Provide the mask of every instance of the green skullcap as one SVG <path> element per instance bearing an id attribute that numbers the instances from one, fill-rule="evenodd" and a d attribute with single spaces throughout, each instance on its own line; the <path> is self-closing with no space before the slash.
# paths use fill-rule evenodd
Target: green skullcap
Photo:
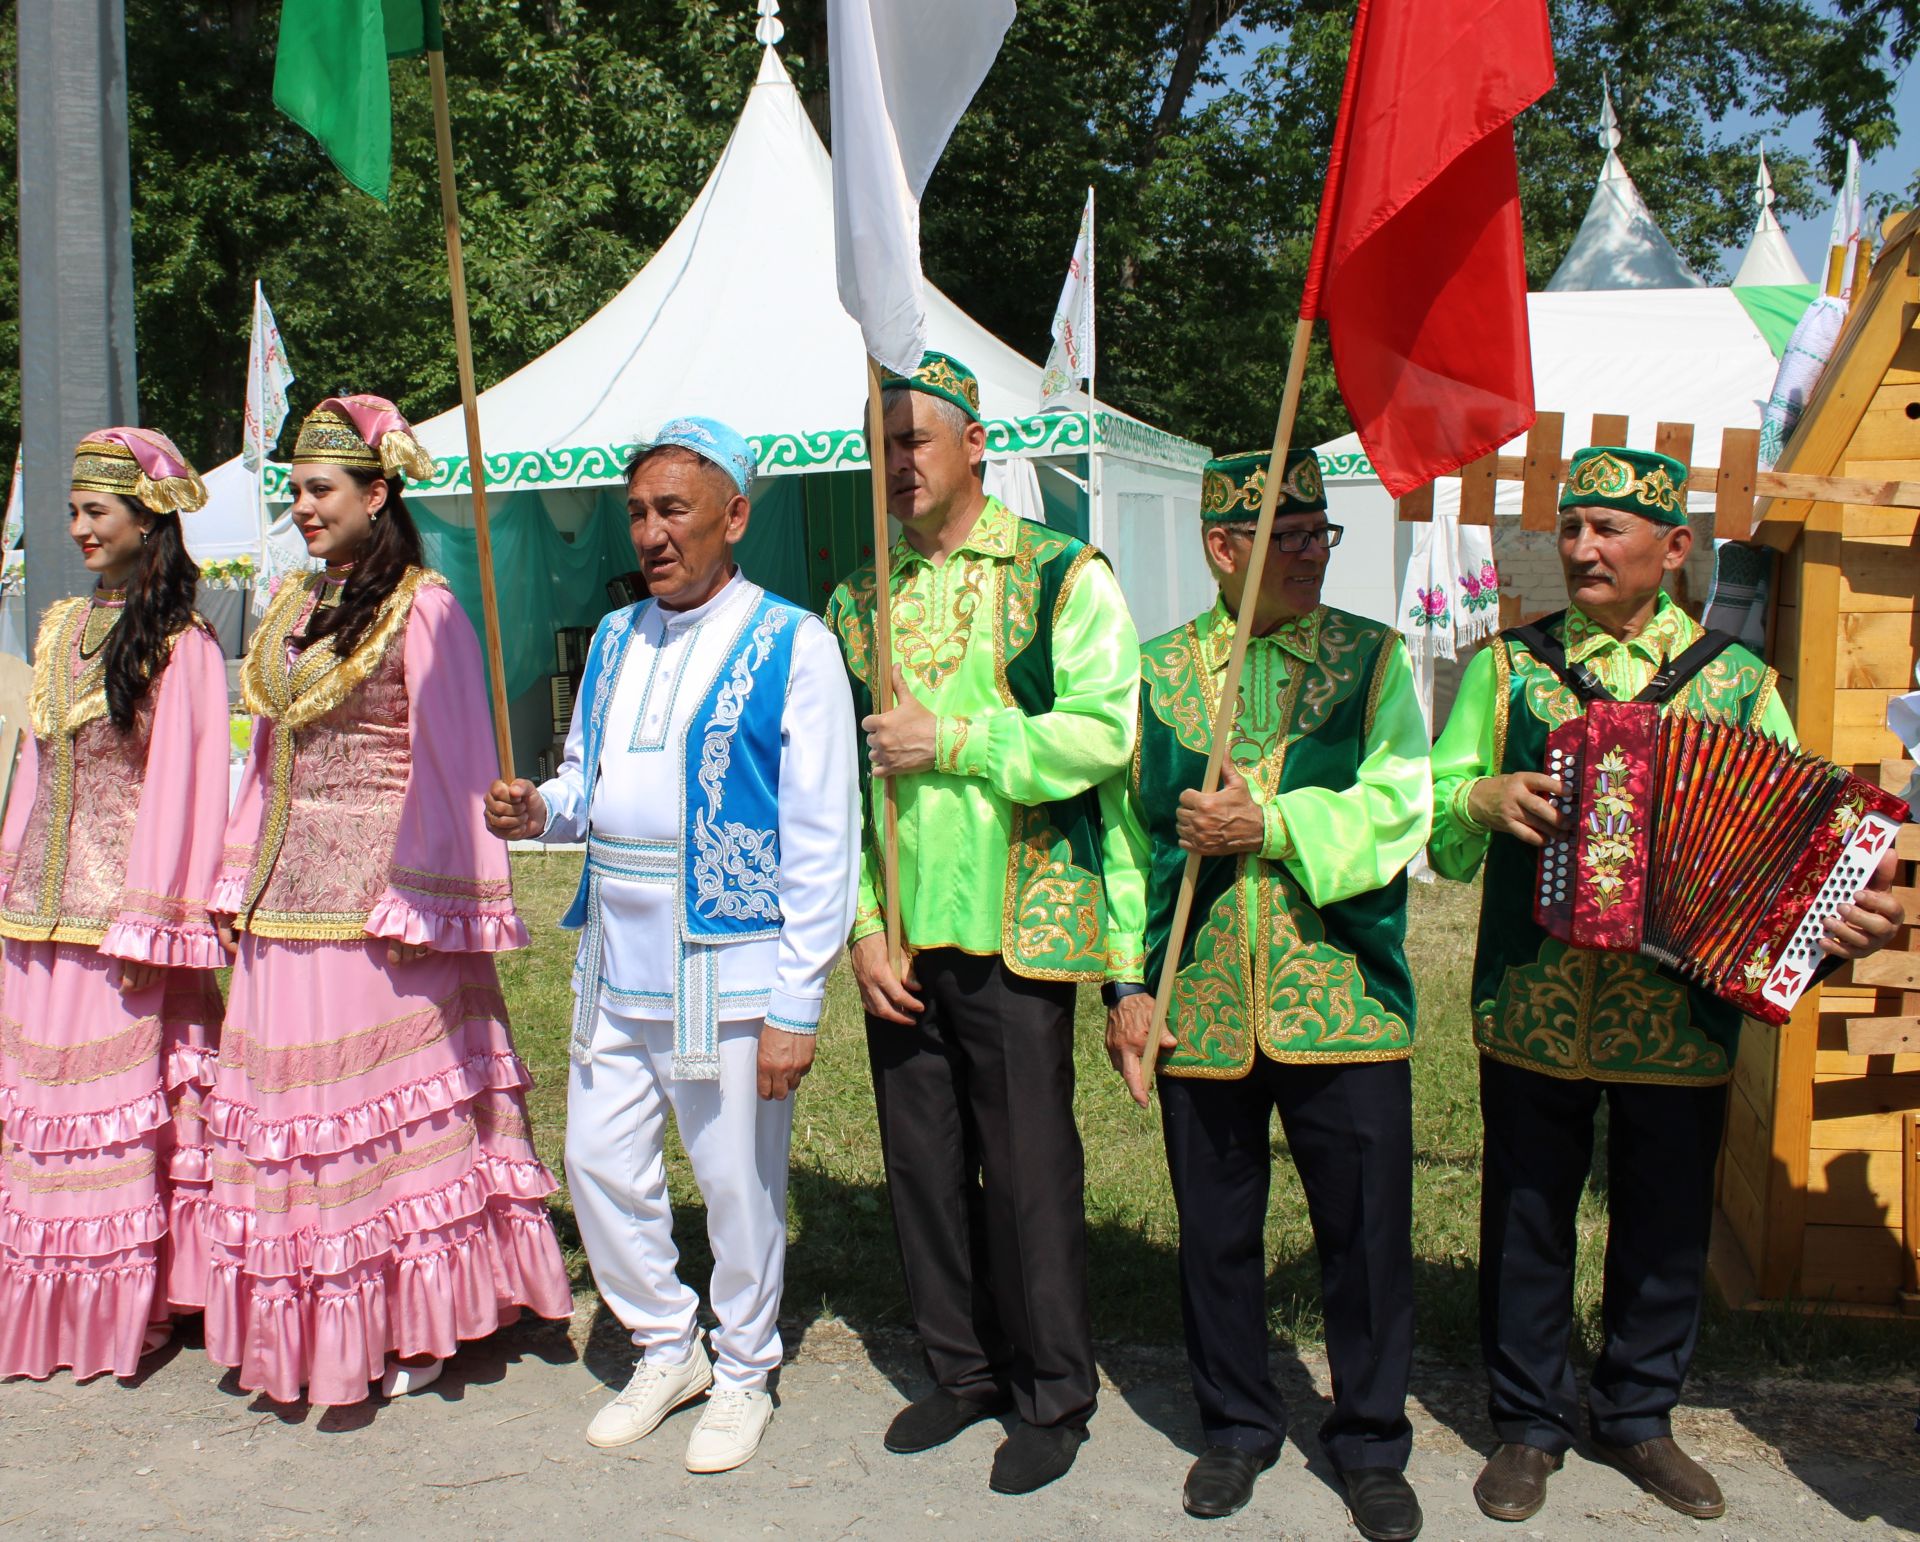
<path id="1" fill-rule="evenodd" d="M 1203 472 L 1202 519 L 1209 522 L 1244 522 L 1257 520 L 1265 489 L 1270 454 L 1263 450 L 1209 460 Z M 1290 451 L 1286 473 L 1276 504 L 1275 518 L 1291 514 L 1326 512 L 1327 504 L 1317 455 L 1311 447 Z"/>
<path id="2" fill-rule="evenodd" d="M 1688 470 L 1680 461 L 1661 453 L 1618 447 L 1595 446 L 1579 449 L 1572 458 L 1558 508 L 1602 507 L 1634 514 L 1668 525 L 1688 524 L 1685 490 Z"/>
<path id="3" fill-rule="evenodd" d="M 882 391 L 902 389 L 921 392 L 946 401 L 961 409 L 974 422 L 981 422 L 979 383 L 976 376 L 964 363 L 942 352 L 927 351 L 912 376 L 904 376 L 890 369 L 881 369 Z"/>

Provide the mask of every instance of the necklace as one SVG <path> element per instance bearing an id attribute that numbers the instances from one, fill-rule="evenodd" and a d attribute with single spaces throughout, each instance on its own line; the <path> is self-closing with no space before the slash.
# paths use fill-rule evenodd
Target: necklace
<path id="1" fill-rule="evenodd" d="M 104 589 L 97 589 L 90 599 L 86 621 L 80 638 L 79 649 L 82 659 L 91 659 L 99 653 L 124 612 L 126 593 L 124 589 Z"/>

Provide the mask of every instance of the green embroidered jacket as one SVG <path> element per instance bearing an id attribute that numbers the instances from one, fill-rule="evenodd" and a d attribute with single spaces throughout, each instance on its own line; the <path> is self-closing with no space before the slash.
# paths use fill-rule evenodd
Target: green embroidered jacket
<path id="1" fill-rule="evenodd" d="M 1259 1054 L 1283 1062 L 1322 1063 L 1403 1058 L 1411 1053 L 1415 1022 L 1414 992 L 1405 956 L 1406 864 L 1427 839 L 1431 790 L 1427 736 L 1404 643 L 1389 627 L 1325 606 L 1250 642 L 1229 765 L 1261 804 L 1266 833 L 1259 853 L 1204 859 L 1169 1022 L 1178 1043 L 1162 1063 L 1167 1076 L 1233 1078 L 1247 1075 Z M 1143 983 L 1157 984 L 1184 862 L 1174 826 L 1179 794 L 1201 785 L 1235 622 L 1220 603 L 1212 611 L 1143 647 L 1140 730 L 1120 844 L 1109 843 L 1109 875 L 1137 870 L 1141 882 L 1112 884 L 1117 950 L 1137 927 L 1145 953 Z"/>

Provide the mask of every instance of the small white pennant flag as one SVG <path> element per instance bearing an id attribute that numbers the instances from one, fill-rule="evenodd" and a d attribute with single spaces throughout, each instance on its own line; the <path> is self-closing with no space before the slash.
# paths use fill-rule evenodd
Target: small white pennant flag
<path id="1" fill-rule="evenodd" d="M 1095 347 L 1093 249 L 1094 191 L 1089 188 L 1083 216 L 1066 278 L 1051 324 L 1052 343 L 1043 373 L 1040 406 L 1043 411 L 1063 404 L 1083 380 L 1090 380 L 1094 369 Z"/>
<path id="2" fill-rule="evenodd" d="M 867 353 L 883 366 L 906 375 L 917 369 L 925 348 L 925 289 L 920 260 L 919 200 L 955 126 L 983 80 L 1015 15 L 1015 0 L 828 0 L 836 260 L 839 297 L 861 328 Z"/>
<path id="3" fill-rule="evenodd" d="M 295 381 L 277 325 L 260 283 L 256 280 L 249 361 L 242 454 L 246 468 L 258 477 L 265 464 L 268 451 L 278 438 L 288 412 L 287 387 Z"/>

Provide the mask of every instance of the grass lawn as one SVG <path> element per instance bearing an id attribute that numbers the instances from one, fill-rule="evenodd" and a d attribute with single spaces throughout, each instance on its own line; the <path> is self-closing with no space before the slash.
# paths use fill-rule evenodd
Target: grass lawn
<path id="1" fill-rule="evenodd" d="M 1414 1060 L 1414 1247 L 1419 1349 L 1459 1363 L 1477 1363 L 1476 1273 L 1480 1119 L 1466 1004 L 1479 891 L 1445 882 L 1413 886 L 1409 949 L 1421 995 L 1420 1046 Z M 881 1170 L 861 1016 L 850 977 L 843 968 L 831 984 L 816 1066 L 799 1098 L 793 1146 L 786 1312 L 795 1316 L 838 1315 L 857 1328 L 909 1326 Z M 1174 1255 L 1177 1231 L 1156 1119 L 1129 1102 L 1105 1059 L 1098 994 L 1082 991 L 1078 1029 L 1078 1114 L 1087 1154 L 1087 1204 L 1095 1336 L 1140 1342 L 1177 1342 L 1180 1334 Z M 541 1153 L 560 1176 L 574 936 L 556 926 L 577 882 L 578 857 L 529 853 L 513 859 L 517 900 L 534 936 L 533 949 L 502 959 L 502 977 L 518 1042 L 536 1077 L 532 1106 Z M 1907 1325 L 1784 1311 L 1732 1314 L 1709 1302 L 1699 1370 L 1803 1372 L 1831 1377 L 1874 1376 L 1920 1369 L 1920 1334 Z M 1270 1315 L 1276 1338 L 1287 1346 L 1316 1347 L 1322 1331 L 1317 1267 L 1304 1199 L 1276 1122 L 1274 1184 L 1267 1231 Z M 1591 1185 L 1582 1206 L 1576 1330 L 1589 1356 L 1598 1338 L 1603 1202 Z M 677 1145 L 669 1157 L 683 1271 L 698 1286 L 710 1269 L 699 1196 Z M 590 1283 L 564 1191 L 553 1203 L 579 1284 Z M 1596 1132 L 1596 1168 L 1604 1172 L 1604 1123 Z"/>

